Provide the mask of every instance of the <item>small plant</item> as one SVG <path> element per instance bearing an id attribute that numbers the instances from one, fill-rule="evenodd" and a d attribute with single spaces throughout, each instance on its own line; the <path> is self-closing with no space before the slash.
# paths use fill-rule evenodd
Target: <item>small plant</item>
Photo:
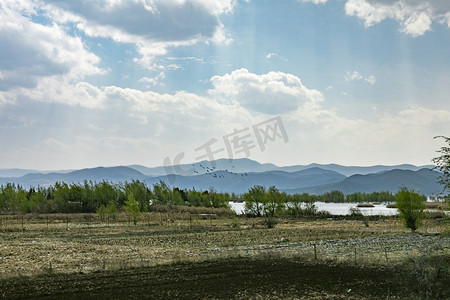
<path id="1" fill-rule="evenodd" d="M 274 227 L 278 224 L 278 220 L 274 217 L 269 217 L 271 216 L 267 217 L 266 217 L 263 222 L 264 225 L 268 227 L 266 228 L 276 228 Z"/>
<path id="2" fill-rule="evenodd" d="M 350 215 L 354 217 L 359 217 L 363 216 L 363 215 L 360 209 L 356 207 L 351 207 L 349 210 Z"/>
<path id="3" fill-rule="evenodd" d="M 369 218 L 363 214 L 361 210 L 357 207 L 351 207 L 349 210 L 350 216 L 355 217 L 358 219 L 362 219 L 363 223 L 366 227 L 369 227 Z"/>
<path id="4" fill-rule="evenodd" d="M 303 211 L 306 216 L 312 216 L 316 215 L 317 211 L 317 207 L 312 199 L 309 199 L 305 204 L 304 210 Z"/>
<path id="5" fill-rule="evenodd" d="M 235 228 L 239 228 L 239 219 L 236 217 L 234 217 L 233 220 L 232 227 Z"/>
<path id="6" fill-rule="evenodd" d="M 114 202 L 114 201 L 111 200 L 106 207 L 106 212 L 111 220 L 115 221 L 118 211 L 118 210 Z"/>
<path id="7" fill-rule="evenodd" d="M 102 222 L 104 221 L 105 216 L 107 212 L 106 207 L 103 205 L 102 205 L 97 208 L 96 212 Z"/>

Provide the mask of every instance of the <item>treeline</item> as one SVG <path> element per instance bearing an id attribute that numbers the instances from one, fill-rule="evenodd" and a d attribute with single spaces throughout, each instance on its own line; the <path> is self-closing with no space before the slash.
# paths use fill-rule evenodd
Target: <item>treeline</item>
<path id="1" fill-rule="evenodd" d="M 197 191 L 193 189 L 186 189 L 172 188 L 162 181 L 149 188 L 144 181 L 134 180 L 132 182 L 118 183 L 113 183 L 106 181 L 99 182 L 85 181 L 81 183 L 70 183 L 58 182 L 51 186 L 25 189 L 19 185 L 9 184 L 0 187 L 0 211 L 5 212 L 40 213 L 94 213 L 101 207 L 108 207 L 114 210 L 114 207 L 118 209 L 124 208 L 131 194 L 137 203 L 141 212 L 147 212 L 151 205 L 180 205 L 204 207 L 229 208 L 230 195 L 226 193 L 218 193 L 212 189 L 208 191 Z"/>
<path id="2" fill-rule="evenodd" d="M 95 213 L 99 209 L 107 208 L 113 211 L 123 208 L 125 210 L 126 202 L 131 194 L 139 206 L 139 211 L 144 212 L 149 211 L 151 205 L 180 205 L 200 207 L 229 208 L 229 200 L 245 201 L 247 214 L 262 215 L 274 215 L 282 212 L 294 215 L 310 215 L 316 212 L 314 203 L 319 201 L 324 202 L 342 203 L 347 202 L 395 202 L 395 196 L 389 192 L 357 193 L 345 195 L 340 191 L 333 191 L 320 195 L 311 195 L 307 193 L 291 195 L 280 191 L 273 186 L 268 188 L 261 186 L 254 186 L 245 193 L 240 195 L 216 192 L 212 189 L 205 191 L 198 191 L 194 189 L 180 189 L 176 187 L 172 188 L 162 181 L 149 188 L 144 181 L 135 180 L 124 183 L 113 183 L 106 181 L 97 182 L 87 181 L 80 183 L 70 183 L 58 182 L 51 186 L 25 189 L 19 185 L 9 184 L 0 187 L 0 212 L 42 213 Z"/>
<path id="3" fill-rule="evenodd" d="M 390 192 L 386 191 L 379 192 L 365 193 L 358 192 L 346 195 L 344 195 L 341 191 L 333 190 L 335 191 L 328 192 L 322 195 L 309 195 L 317 200 L 314 201 L 328 202 L 339 203 L 355 203 L 376 202 L 395 202 L 395 195 Z"/>
<path id="4" fill-rule="evenodd" d="M 312 195 L 307 193 L 297 194 L 288 194 L 284 192 L 281 192 L 282 196 L 285 200 L 285 202 L 292 202 L 293 197 L 302 199 L 302 202 L 315 202 L 338 203 L 350 203 L 385 202 L 395 202 L 395 195 L 388 191 L 365 193 L 358 192 L 346 195 L 343 192 L 336 190 L 319 195 Z M 236 201 L 240 202 L 244 201 L 244 195 L 246 194 L 238 195 L 232 192 L 231 197 L 232 201 Z"/>

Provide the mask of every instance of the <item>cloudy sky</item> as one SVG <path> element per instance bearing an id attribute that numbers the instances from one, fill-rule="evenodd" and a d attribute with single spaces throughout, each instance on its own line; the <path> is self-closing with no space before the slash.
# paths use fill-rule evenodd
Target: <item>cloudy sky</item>
<path id="1" fill-rule="evenodd" d="M 195 162 L 206 157 L 242 157 L 283 165 L 318 163 L 335 163 L 351 165 L 394 164 L 429 164 L 442 142 L 432 138 L 437 135 L 450 135 L 450 1 L 446 0 L 163 0 L 1 0 L 0 6 L 0 168 L 65 169 L 134 164 L 153 166 L 175 161 L 183 163 Z"/>

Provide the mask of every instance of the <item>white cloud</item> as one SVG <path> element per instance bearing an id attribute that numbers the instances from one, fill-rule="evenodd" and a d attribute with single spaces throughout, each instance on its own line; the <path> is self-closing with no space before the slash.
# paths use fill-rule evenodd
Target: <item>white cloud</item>
<path id="1" fill-rule="evenodd" d="M 42 103 L 60 103 L 75 106 L 79 106 L 91 108 L 95 108 L 102 107 L 104 100 L 105 100 L 101 93 L 101 89 L 83 81 L 75 83 L 58 76 L 52 76 L 54 77 L 42 78 L 38 81 L 36 88 L 16 88 L 0 93 L 0 98 L 4 100 L 5 103 L 18 103 L 24 100 L 30 100 Z"/>
<path id="2" fill-rule="evenodd" d="M 450 111 L 434 110 L 421 107 L 414 107 L 380 116 L 372 120 L 346 118 L 335 112 L 319 107 L 310 110 L 303 108 L 283 117 L 290 139 L 290 143 L 297 143 L 290 154 L 284 153 L 288 156 L 306 157 L 308 162 L 336 163 L 356 165 L 387 164 L 409 163 L 422 164 L 428 164 L 437 149 L 432 137 L 450 131 Z M 324 149 L 318 152 L 317 149 Z"/>
<path id="3" fill-rule="evenodd" d="M 87 50 L 79 37 L 70 36 L 57 24 L 44 25 L 33 22 L 30 16 L 34 14 L 34 8 L 31 4 L 19 6 L 21 2 L 17 3 L 7 1 L 0 5 L 0 42 L 1 46 L 0 51 L 0 90 L 6 90 L 18 87 L 33 87 L 37 85 L 40 78 L 63 75 L 71 79 L 78 79 L 90 74 L 97 74 L 103 72 L 98 66 L 99 58 Z"/>
<path id="4" fill-rule="evenodd" d="M 266 53 L 266 57 L 267 59 L 271 59 L 278 58 L 278 59 L 286 62 L 289 60 L 287 59 L 286 58 L 275 53 L 268 53 L 267 55 Z"/>
<path id="5" fill-rule="evenodd" d="M 366 81 L 373 85 L 374 84 L 376 83 L 376 80 L 375 76 L 371 75 L 370 76 L 364 79 Z"/>
<path id="6" fill-rule="evenodd" d="M 346 81 L 359 80 L 363 79 L 363 77 L 359 72 L 355 71 L 351 72 L 347 72 L 346 76 L 345 74 L 345 79 Z"/>
<path id="7" fill-rule="evenodd" d="M 327 2 L 327 0 L 300 0 L 305 3 L 306 2 L 310 2 L 316 4 L 323 4 Z"/>
<path id="8" fill-rule="evenodd" d="M 87 75 L 105 73 L 98 66 L 101 59 L 88 50 L 80 37 L 71 32 L 73 27 L 83 31 L 87 36 L 110 38 L 117 42 L 134 44 L 139 55 L 134 61 L 156 72 L 162 67 L 154 58 L 167 54 L 168 47 L 176 47 L 190 45 L 200 42 L 228 42 L 229 40 L 219 19 L 219 15 L 231 13 L 236 3 L 231 0 L 216 0 L 212 1 L 196 0 L 113 1 L 109 0 L 84 1 L 24 0 L 17 1 L 5 0 L 0 3 L 0 44 L 4 45 L 0 50 L 0 90 L 24 87 L 32 88 L 37 86 L 41 78 L 56 76 L 65 82 L 82 79 Z M 154 84 L 160 83 L 160 77 L 155 79 Z M 174 69 L 172 64 L 168 69 Z"/>
<path id="9" fill-rule="evenodd" d="M 373 85 L 374 84 L 376 83 L 376 79 L 375 76 L 371 75 L 367 77 L 365 77 L 355 70 L 356 71 L 350 72 L 350 71 L 346 73 L 345 77 L 345 81 L 355 81 L 363 80 Z"/>
<path id="10" fill-rule="evenodd" d="M 71 22 L 77 24 L 77 28 L 84 31 L 88 36 L 110 38 L 117 42 L 136 44 L 140 57 L 136 61 L 151 69 L 156 56 L 167 54 L 167 48 L 190 45 L 200 42 L 229 43 L 232 39 L 228 37 L 220 20 L 221 15 L 231 13 L 237 2 L 233 0 L 156 0 L 148 1 L 144 0 L 126 1 L 97 0 L 69 1 L 44 0 L 48 5 L 51 16 L 59 22 Z"/>
<path id="11" fill-rule="evenodd" d="M 316 162 L 330 162 L 352 164 L 426 163 L 432 156 L 436 147 L 432 143 L 432 137 L 450 130 L 450 112 L 419 107 L 412 107 L 396 113 L 383 114 L 377 111 L 378 118 L 370 120 L 348 118 L 324 107 L 322 93 L 302 86 L 300 79 L 290 74 L 275 72 L 259 75 L 240 69 L 225 75 L 212 77 L 213 88 L 207 97 L 182 91 L 171 94 L 162 94 L 150 91 L 145 92 L 134 89 L 111 86 L 99 88 L 83 82 L 71 86 L 67 84 L 58 89 L 55 82 L 13 93 L 7 95 L 21 100 L 3 104 L 0 114 L 0 127 L 3 131 L 2 141 L 9 141 L 0 150 L 4 167 L 69 168 L 138 163 L 149 165 L 161 165 L 166 156 L 172 157 L 181 152 L 187 152 L 184 162 L 194 161 L 199 155 L 192 151 L 213 138 L 219 139 L 237 129 L 242 129 L 268 119 L 267 114 L 280 113 L 289 138 L 289 143 L 272 143 L 266 152 L 254 151 L 250 158 L 285 164 Z M 220 157 L 227 156 L 225 151 Z"/>
<path id="12" fill-rule="evenodd" d="M 164 72 L 160 72 L 157 76 L 151 78 L 147 77 L 142 77 L 139 81 L 147 84 L 147 87 L 156 86 L 164 86 L 164 83 L 161 82 L 166 76 Z"/>
<path id="13" fill-rule="evenodd" d="M 143 41 L 164 42 L 178 42 L 202 39 L 207 40 L 213 38 L 217 30 L 221 30 L 218 15 L 230 12 L 234 6 L 233 1 L 217 1 L 187 0 L 183 1 L 173 0 L 160 0 L 146 1 L 142 0 L 130 1 L 91 0 L 71 1 L 45 0 L 52 8 L 62 20 L 73 20 L 74 18 L 68 18 L 66 14 L 78 16 L 79 26 L 89 34 L 95 36 L 110 37 L 117 41 L 126 42 L 139 42 Z"/>
<path id="14" fill-rule="evenodd" d="M 45 86 L 2 94 L 11 100 L 3 104 L 0 110 L 0 127 L 3 133 L 0 141 L 9 141 L 8 146 L 0 149 L 0 153 L 5 159 L 1 167 L 8 163 L 17 166 L 35 166 L 46 169 L 61 166 L 73 167 L 133 163 L 147 159 L 146 164 L 161 164 L 166 155 L 175 155 L 182 151 L 190 151 L 213 138 L 220 138 L 234 128 L 243 128 L 261 121 L 236 103 L 219 103 L 209 98 L 182 91 L 171 94 L 162 94 L 150 91 L 146 92 L 133 89 L 111 86 L 98 88 L 84 82 L 72 86 L 68 84 L 60 87 L 47 82 Z"/>
<path id="15" fill-rule="evenodd" d="M 298 109 L 298 107 L 305 104 L 309 105 L 323 101 L 323 96 L 319 91 L 306 88 L 301 82 L 299 78 L 293 75 L 280 72 L 270 72 L 266 74 L 259 75 L 252 73 L 245 69 L 240 69 L 222 76 L 215 76 L 211 78 L 211 82 L 214 88 L 208 92 L 210 95 L 226 102 L 231 103 L 235 102 L 253 111 L 260 112 L 267 114 L 275 114 L 284 113 Z"/>
<path id="16" fill-rule="evenodd" d="M 415 37 L 419 36 L 430 30 L 433 22 L 437 22 L 442 24 L 446 23 L 450 28 L 450 1 L 444 0 L 430 0 L 426 1 L 418 0 L 348 0 L 345 5 L 346 15 L 356 16 L 364 21 L 366 26 L 371 26 L 386 19 L 393 19 L 400 23 L 402 32 Z"/>

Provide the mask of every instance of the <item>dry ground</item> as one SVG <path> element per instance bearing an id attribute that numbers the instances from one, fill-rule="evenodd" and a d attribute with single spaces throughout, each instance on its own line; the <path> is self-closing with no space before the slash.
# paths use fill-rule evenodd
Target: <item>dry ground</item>
<path id="1" fill-rule="evenodd" d="M 362 220 L 308 219 L 299 220 L 281 219 L 275 229 L 265 227 L 262 219 L 233 218 L 204 216 L 154 214 L 143 215 L 137 226 L 128 223 L 125 216 L 120 216 L 119 221 L 107 223 L 100 222 L 94 215 L 0 216 L 0 298 L 99 298 L 169 298 L 260 298 L 289 299 L 358 298 L 401 297 L 402 293 L 392 280 L 392 265 L 401 265 L 406 258 L 415 257 L 428 246 L 433 246 L 433 254 L 448 257 L 450 242 L 448 219 L 425 220 L 418 233 L 413 234 L 403 228 L 400 220 L 396 218 L 370 219 L 368 228 Z"/>
<path id="2" fill-rule="evenodd" d="M 228 218 L 212 219 L 172 217 L 170 223 L 155 215 L 144 216 L 138 226 L 130 225 L 126 222 L 118 222 L 110 224 L 95 221 L 93 217 L 88 222 L 86 216 L 73 216 L 67 221 L 66 216 L 54 216 L 47 222 L 46 216 L 36 216 L 32 219 L 22 221 L 21 216 L 3 218 L 0 229 L 0 278 L 46 273 L 50 269 L 55 273 L 87 272 L 106 269 L 116 269 L 131 266 L 147 266 L 180 261 L 199 261 L 212 258 L 243 256 L 248 256 L 272 249 L 248 247 L 262 245 L 288 245 L 292 255 L 303 254 L 312 258 L 314 250 L 311 243 L 305 245 L 300 243 L 354 239 L 360 239 L 353 245 L 351 240 L 346 246 L 350 255 L 360 243 L 369 243 L 363 238 L 374 237 L 395 237 L 382 245 L 378 240 L 371 241 L 379 247 L 384 246 L 389 249 L 396 241 L 395 236 L 408 235 L 409 231 L 403 228 L 399 219 L 391 218 L 370 221 L 367 228 L 361 220 L 283 220 L 273 229 L 268 229 L 261 225 L 262 220 L 241 218 L 237 219 Z M 427 220 L 419 231 L 424 234 L 441 236 L 448 230 L 448 223 L 434 220 Z M 317 245 L 316 252 L 326 249 Z M 385 254 L 380 247 L 381 259 Z M 364 253 L 358 250 L 357 257 Z M 282 252 L 290 252 L 284 248 Z"/>

